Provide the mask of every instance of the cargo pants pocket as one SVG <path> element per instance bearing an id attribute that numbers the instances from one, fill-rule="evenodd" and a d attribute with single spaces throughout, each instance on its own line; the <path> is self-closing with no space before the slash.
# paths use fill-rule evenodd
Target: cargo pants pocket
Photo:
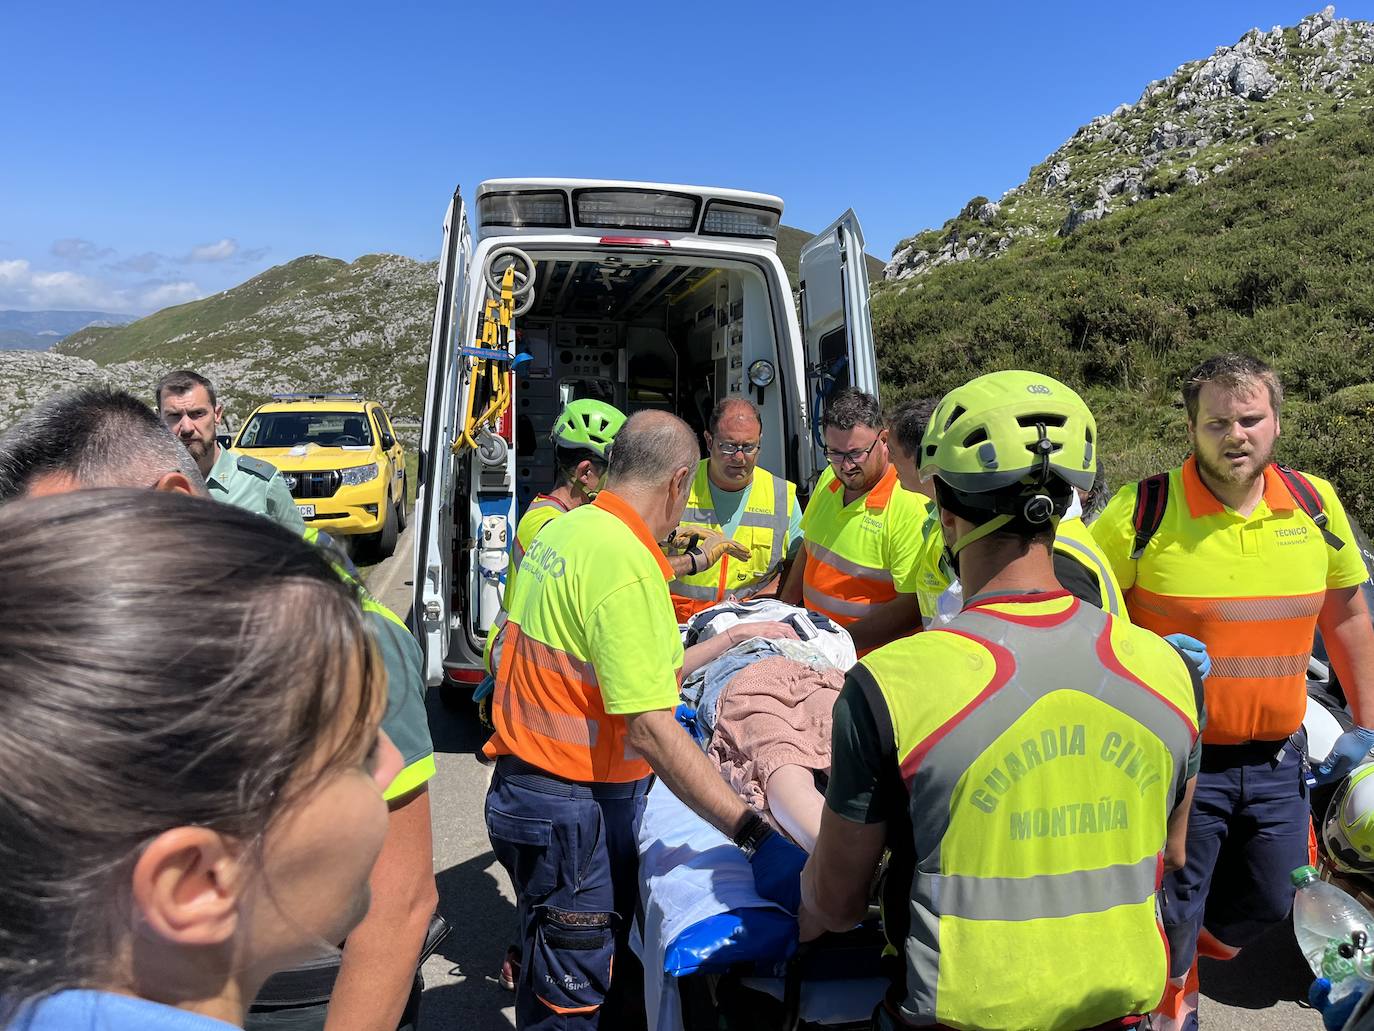
<path id="1" fill-rule="evenodd" d="M 601 1008 L 610 987 L 614 955 L 614 913 L 570 912 L 549 907 L 542 910 L 535 933 L 534 953 L 530 960 L 534 995 L 552 1012 L 560 1014 L 590 1014 Z"/>
<path id="2" fill-rule="evenodd" d="M 486 821 L 493 852 L 510 877 L 518 899 L 541 899 L 553 890 L 556 884 L 555 865 L 549 856 L 553 833 L 552 820 L 527 817 L 505 812 L 487 803 Z"/>

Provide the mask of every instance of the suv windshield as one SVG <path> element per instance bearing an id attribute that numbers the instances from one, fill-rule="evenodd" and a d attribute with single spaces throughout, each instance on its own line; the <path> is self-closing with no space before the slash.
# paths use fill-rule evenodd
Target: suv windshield
<path id="1" fill-rule="evenodd" d="M 363 412 L 318 412 L 277 412 L 259 413 L 252 418 L 239 438 L 237 447 L 246 448 L 289 447 L 310 442 L 325 447 L 371 446 L 372 438 L 367 418 Z"/>

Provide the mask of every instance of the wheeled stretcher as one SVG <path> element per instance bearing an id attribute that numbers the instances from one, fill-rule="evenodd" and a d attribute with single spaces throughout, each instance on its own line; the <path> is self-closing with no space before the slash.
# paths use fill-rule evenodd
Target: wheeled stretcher
<path id="1" fill-rule="evenodd" d="M 663 1031 L 687 1031 L 725 1026 L 790 1029 L 805 1026 L 865 1028 L 888 983 L 879 970 L 883 941 L 874 920 L 844 936 L 832 936 L 798 951 L 795 918 L 757 894 L 749 861 L 731 841 L 696 815 L 659 782 L 650 791 L 639 830 L 641 912 L 630 941 L 645 969 L 645 1001 L 648 1026 Z"/>

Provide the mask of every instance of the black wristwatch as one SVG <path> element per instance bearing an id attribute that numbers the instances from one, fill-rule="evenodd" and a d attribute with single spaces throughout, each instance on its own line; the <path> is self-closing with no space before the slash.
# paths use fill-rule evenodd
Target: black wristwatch
<path id="1" fill-rule="evenodd" d="M 755 812 L 751 812 L 733 838 L 733 843 L 743 851 L 747 858 L 752 859 L 760 846 L 774 832 L 772 828 L 762 816 Z"/>

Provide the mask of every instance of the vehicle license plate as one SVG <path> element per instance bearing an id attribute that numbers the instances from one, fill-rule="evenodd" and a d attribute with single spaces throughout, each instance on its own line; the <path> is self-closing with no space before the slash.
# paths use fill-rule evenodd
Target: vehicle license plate
<path id="1" fill-rule="evenodd" d="M 300 515 L 304 518 L 313 518 L 317 512 L 314 504 L 302 504 L 297 506 L 300 511 Z"/>

